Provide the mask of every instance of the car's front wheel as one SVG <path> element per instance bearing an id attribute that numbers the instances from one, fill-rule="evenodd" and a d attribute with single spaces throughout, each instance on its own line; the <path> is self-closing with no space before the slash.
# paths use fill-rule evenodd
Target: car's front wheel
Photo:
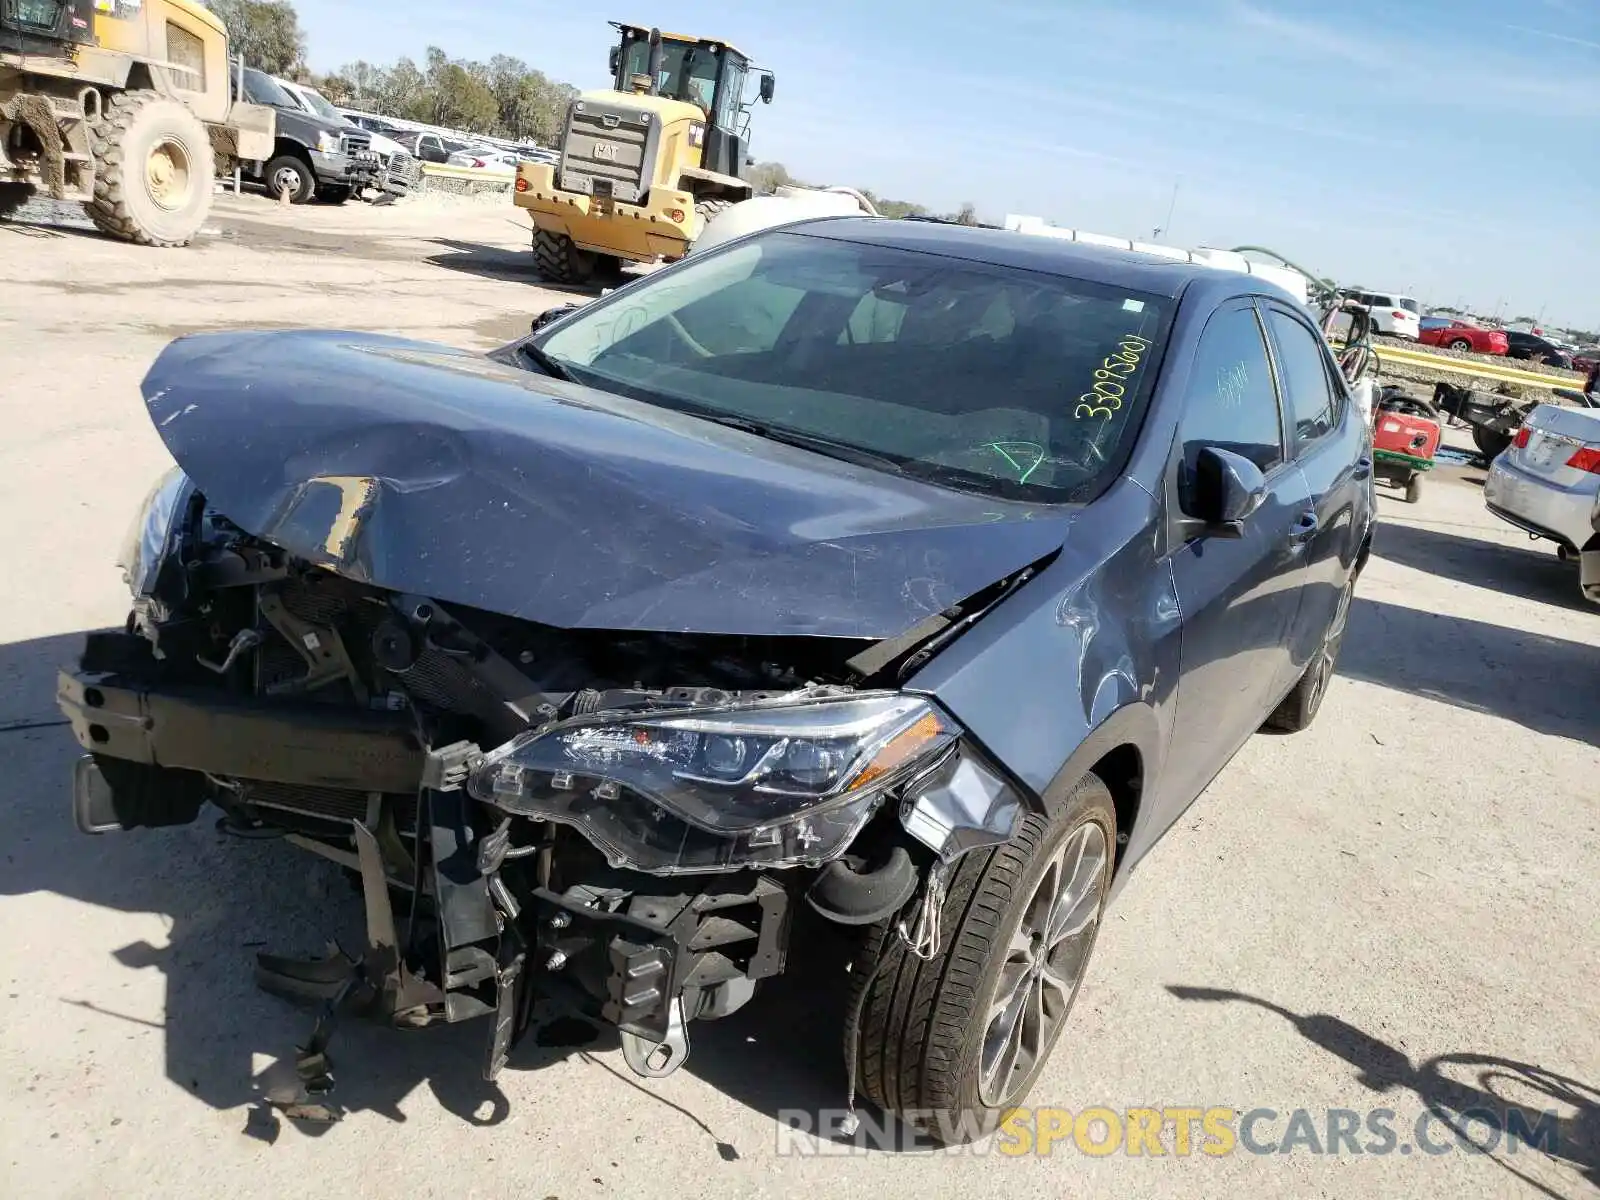
<path id="1" fill-rule="evenodd" d="M 276 201 L 287 195 L 291 204 L 308 203 L 316 193 L 316 181 L 314 172 L 308 162 L 296 155 L 285 154 L 272 159 L 265 168 L 264 177 L 267 193 Z"/>
<path id="2" fill-rule="evenodd" d="M 958 860 L 941 910 L 940 935 L 932 957 L 925 959 L 912 952 L 891 921 L 871 931 L 855 964 L 859 1028 L 853 1040 L 858 1084 L 865 1097 L 943 1142 L 966 1142 L 994 1130 L 1005 1113 L 1028 1094 L 1066 1023 L 1094 945 L 1112 878 L 1116 823 L 1112 797 L 1102 781 L 1089 774 L 1048 815 L 1028 814 L 1010 841 L 989 851 L 975 851 Z"/>

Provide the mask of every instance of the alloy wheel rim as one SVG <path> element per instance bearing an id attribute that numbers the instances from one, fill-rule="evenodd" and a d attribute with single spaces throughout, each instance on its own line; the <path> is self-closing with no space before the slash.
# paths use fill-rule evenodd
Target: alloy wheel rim
<path id="1" fill-rule="evenodd" d="M 1051 1047 L 1070 1010 L 1082 978 L 1099 919 L 1105 884 L 1107 838 L 1098 823 L 1087 822 L 1066 839 L 1045 868 L 1010 940 L 986 1019 L 980 1062 L 979 1095 L 986 1105 L 1003 1108 L 1019 1091 Z"/>
<path id="2" fill-rule="evenodd" d="M 1353 594 L 1353 580 L 1341 592 L 1335 615 L 1321 649 L 1314 677 L 1309 707 L 1314 711 L 1320 703 L 1333 675 L 1337 653 L 1348 619 L 1348 613 Z"/>

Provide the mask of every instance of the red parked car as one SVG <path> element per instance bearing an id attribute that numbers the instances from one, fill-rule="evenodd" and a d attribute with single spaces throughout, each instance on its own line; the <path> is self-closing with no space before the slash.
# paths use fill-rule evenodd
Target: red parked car
<path id="1" fill-rule="evenodd" d="M 1419 333 L 1420 344 L 1492 355 L 1505 355 L 1508 350 L 1508 339 L 1503 331 L 1482 328 L 1459 320 L 1452 320 L 1445 324 L 1430 328 L 1425 326 Z"/>

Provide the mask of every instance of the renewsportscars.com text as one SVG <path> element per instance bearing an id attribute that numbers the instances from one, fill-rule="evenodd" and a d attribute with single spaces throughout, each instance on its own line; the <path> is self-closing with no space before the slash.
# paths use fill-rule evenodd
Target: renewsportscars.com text
<path id="1" fill-rule="evenodd" d="M 1019 1108 L 985 1127 L 975 1116 L 961 1121 L 945 1113 L 908 1112 L 904 1122 L 857 1110 L 859 1125 L 851 1136 L 847 1109 L 783 1110 L 778 1114 L 775 1151 L 788 1156 L 848 1155 L 866 1152 L 943 1149 L 948 1154 L 1009 1157 L 1074 1153 L 1094 1157 L 1223 1157 L 1231 1155 L 1437 1156 L 1455 1153 L 1514 1153 L 1527 1148 L 1553 1154 L 1557 1149 L 1558 1114 L 1513 1107 L 1502 1112 L 1470 1109 L 1448 1117 L 1427 1110 L 1408 1118 L 1389 1108 L 1324 1110 L 1185 1106 L 1113 1108 L 1096 1106 L 1075 1111 L 1063 1108 Z"/>

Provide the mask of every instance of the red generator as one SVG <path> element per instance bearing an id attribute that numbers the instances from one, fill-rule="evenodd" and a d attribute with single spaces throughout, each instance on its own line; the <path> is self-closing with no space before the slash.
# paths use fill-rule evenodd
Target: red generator
<path id="1" fill-rule="evenodd" d="M 1427 402 L 1408 395 L 1389 393 L 1381 399 L 1374 417 L 1373 452 L 1376 477 L 1405 490 L 1405 501 L 1415 503 L 1420 499 L 1422 474 L 1433 468 L 1442 433 L 1438 413 Z"/>

